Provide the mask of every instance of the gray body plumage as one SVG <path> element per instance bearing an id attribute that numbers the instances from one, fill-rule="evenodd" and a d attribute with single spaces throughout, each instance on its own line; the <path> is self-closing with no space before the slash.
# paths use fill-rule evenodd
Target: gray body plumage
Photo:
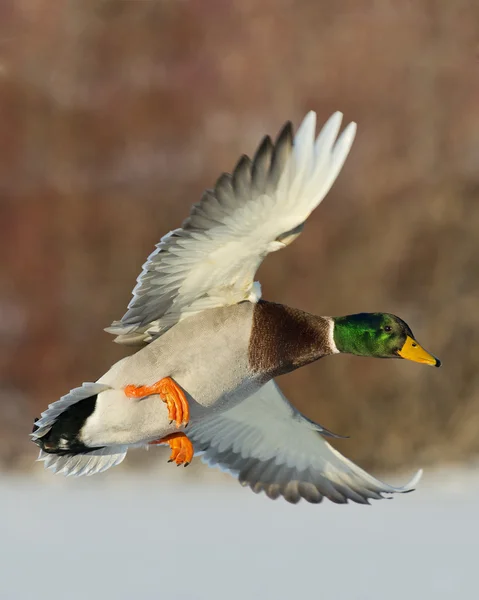
<path id="1" fill-rule="evenodd" d="M 157 439 L 179 430 L 174 424 L 170 425 L 165 403 L 157 395 L 139 400 L 127 398 L 122 390 L 127 384 L 150 385 L 165 377 L 172 377 L 184 390 L 189 402 L 191 423 L 206 416 L 209 411 L 218 411 L 231 406 L 247 397 L 262 385 L 260 374 L 251 372 L 248 361 L 248 347 L 251 333 L 254 305 L 246 302 L 238 305 L 208 310 L 178 323 L 159 338 L 136 353 L 117 362 L 98 382 L 109 386 L 113 389 L 99 394 L 95 410 L 81 431 L 81 439 L 90 446 L 124 443 L 134 444 Z"/>

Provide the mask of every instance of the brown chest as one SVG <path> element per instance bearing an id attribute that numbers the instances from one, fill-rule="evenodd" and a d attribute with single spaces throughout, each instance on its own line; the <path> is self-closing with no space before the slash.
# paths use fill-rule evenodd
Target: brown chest
<path id="1" fill-rule="evenodd" d="M 254 306 L 252 329 L 248 350 L 249 366 L 253 372 L 266 374 L 265 376 L 272 377 L 289 372 L 331 353 L 329 340 L 330 320 L 325 317 L 318 317 L 297 309 L 265 301 L 260 301 Z"/>

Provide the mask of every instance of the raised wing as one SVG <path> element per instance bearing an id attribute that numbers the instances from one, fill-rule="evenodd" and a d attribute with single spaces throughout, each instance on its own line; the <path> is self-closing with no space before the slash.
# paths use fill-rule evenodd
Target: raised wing
<path id="1" fill-rule="evenodd" d="M 263 139 L 252 161 L 246 155 L 241 158 L 232 175 L 224 174 L 218 179 L 214 189 L 205 191 L 200 202 L 193 206 L 190 214 L 181 227 L 164 236 L 144 265 L 127 311 L 121 320 L 114 323 L 106 330 L 118 336 L 115 341 L 126 344 L 148 342 L 182 318 L 205 309 L 234 304 L 246 300 L 256 302 L 260 296 L 260 286 L 254 282 L 255 273 L 266 255 L 286 246 L 298 236 L 306 219 L 327 194 L 339 173 L 349 152 L 357 126 L 351 122 L 338 138 L 342 116 L 339 112 L 330 117 L 315 141 L 316 113 L 309 112 L 293 140 L 291 123 L 285 124 L 274 145 L 268 136 Z"/>
<path id="2" fill-rule="evenodd" d="M 237 477 L 242 485 L 248 486 L 256 493 L 263 491 L 272 499 L 282 496 L 291 503 L 296 503 L 302 498 L 312 503 L 319 503 L 325 497 L 336 503 L 346 503 L 350 500 L 363 504 L 369 503 L 369 499 L 382 499 L 384 494 L 411 492 L 419 480 L 421 471 L 404 487 L 393 487 L 376 479 L 343 456 L 323 439 L 319 432 L 324 431 L 322 427 L 306 419 L 289 403 L 274 381 L 270 381 L 257 392 L 233 408 L 192 425 L 187 431 L 196 451 L 209 466 L 217 466 Z"/>

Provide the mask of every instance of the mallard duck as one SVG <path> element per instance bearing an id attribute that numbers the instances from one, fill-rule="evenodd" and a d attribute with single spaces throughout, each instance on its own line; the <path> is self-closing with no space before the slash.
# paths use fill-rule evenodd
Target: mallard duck
<path id="1" fill-rule="evenodd" d="M 362 504 L 395 492 L 409 492 L 419 480 L 420 472 L 404 487 L 393 487 L 376 479 L 341 455 L 324 438 L 335 434 L 301 414 L 283 395 L 273 379 L 328 355 L 347 353 L 365 357 L 402 358 L 433 366 L 441 363 L 419 345 L 407 323 L 395 315 L 383 313 L 364 313 L 338 317 L 320 316 L 261 299 L 261 287 L 253 278 L 265 255 L 288 246 L 301 232 L 307 218 L 327 194 L 339 174 L 355 137 L 356 125 L 351 122 L 338 137 L 343 114 L 335 112 L 315 139 L 316 113 L 308 113 L 295 135 L 288 121 L 274 142 L 266 135 L 251 160 L 243 155 L 231 175 L 224 173 L 193 208 L 181 227 L 163 237 L 144 265 L 125 316 L 107 329 L 120 344 L 141 346 L 136 352 L 116 363 L 96 382 L 83 384 L 49 406 L 34 425 L 32 440 L 41 448 L 39 458 L 49 470 L 66 475 L 93 475 L 120 463 L 131 446 L 170 445 L 170 461 L 186 466 L 197 453 L 203 460 L 235 475 L 242 484 L 273 498 L 281 496 L 294 504 L 302 498 L 317 504 L 324 497 L 341 504 L 351 500 Z"/>

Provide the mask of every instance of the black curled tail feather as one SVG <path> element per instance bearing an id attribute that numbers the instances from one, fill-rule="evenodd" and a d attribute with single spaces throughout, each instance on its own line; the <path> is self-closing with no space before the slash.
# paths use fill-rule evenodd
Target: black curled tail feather
<path id="1" fill-rule="evenodd" d="M 56 454 L 62 456 L 83 453 L 88 453 L 94 450 L 100 449 L 103 447 L 87 447 L 79 438 L 80 432 L 87 419 L 93 412 L 95 408 L 97 399 L 97 394 L 96 394 L 71 405 L 59 415 L 58 419 L 54 422 L 50 430 L 41 437 L 36 438 L 34 441 L 45 453 Z M 38 427 L 35 421 L 34 426 L 34 432 Z"/>
<path id="2" fill-rule="evenodd" d="M 31 436 L 33 442 L 42 449 L 45 453 L 61 455 L 68 455 L 91 452 L 100 448 L 87 447 L 80 439 L 80 432 L 87 419 L 95 409 L 98 394 L 111 388 L 103 384 L 93 383 L 85 383 L 80 387 L 72 390 L 58 401 L 51 404 L 42 414 L 40 418 L 35 419 Z"/>

